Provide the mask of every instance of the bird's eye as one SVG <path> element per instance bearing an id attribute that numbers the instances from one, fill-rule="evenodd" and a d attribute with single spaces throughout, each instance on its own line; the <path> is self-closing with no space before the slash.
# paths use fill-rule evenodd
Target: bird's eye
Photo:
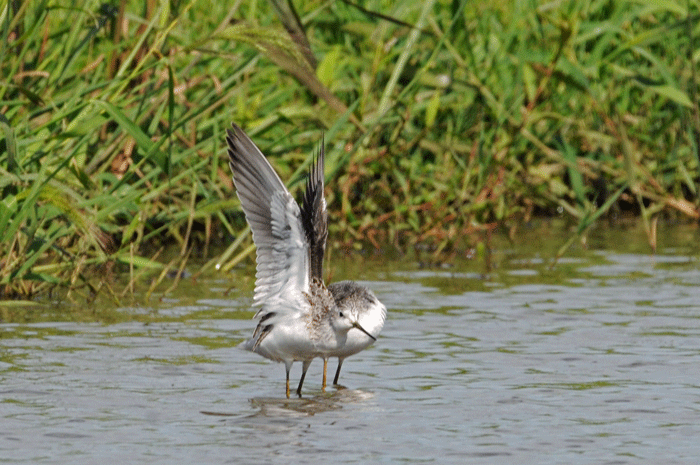
<path id="1" fill-rule="evenodd" d="M 344 316 L 343 312 L 339 312 L 339 317 L 343 318 Z"/>

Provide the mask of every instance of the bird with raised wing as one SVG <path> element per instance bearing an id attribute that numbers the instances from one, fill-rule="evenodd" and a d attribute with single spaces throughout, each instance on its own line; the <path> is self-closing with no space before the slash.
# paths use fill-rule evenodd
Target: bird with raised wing
<path id="1" fill-rule="evenodd" d="M 241 128 L 234 124 L 227 134 L 229 162 L 238 196 L 247 221 L 250 225 L 257 252 L 254 304 L 260 307 L 255 316 L 259 321 L 252 337 L 241 344 L 243 348 L 278 362 L 284 362 L 286 371 L 286 396 L 290 395 L 289 374 L 294 361 L 302 361 L 302 375 L 296 392 L 300 396 L 306 373 L 313 358 L 322 357 L 325 363 L 329 357 L 340 357 L 336 381 L 343 358 L 358 352 L 374 342 L 383 325 L 386 309 L 368 289 L 365 293 L 374 299 L 370 306 L 382 314 L 367 320 L 375 333 L 368 332 L 361 324 L 362 312 L 356 311 L 363 299 L 350 297 L 362 286 L 339 283 L 327 288 L 323 281 L 323 261 L 328 230 L 326 204 L 324 196 L 324 145 L 310 171 L 301 207 L 295 201 L 266 158 Z M 336 291 L 341 300 L 337 299 L 332 290 Z M 324 388 L 326 372 L 324 363 Z"/>

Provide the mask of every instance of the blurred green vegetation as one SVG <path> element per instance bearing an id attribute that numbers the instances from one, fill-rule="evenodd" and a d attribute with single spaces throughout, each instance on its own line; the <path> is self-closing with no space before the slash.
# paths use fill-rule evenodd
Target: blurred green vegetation
<path id="1" fill-rule="evenodd" d="M 202 269 L 229 269 L 253 251 L 225 161 L 224 130 L 234 120 L 246 130 L 294 191 L 301 186 L 311 155 L 325 132 L 331 247 L 351 248 L 358 243 L 403 249 L 426 245 L 437 256 L 502 224 L 514 232 L 534 215 L 568 215 L 577 226 L 572 241 L 603 215 L 618 217 L 629 213 L 641 217 L 653 249 L 658 218 L 698 219 L 698 149 L 700 117 L 698 106 L 699 12 L 696 2 L 665 0 L 633 1 L 507 2 L 436 0 L 397 2 L 370 0 L 364 2 L 255 0 L 247 2 L 168 1 L 72 2 L 61 0 L 8 1 L 0 10 L 0 298 L 25 298 L 59 289 L 90 299 L 102 292 L 118 300 L 145 274 L 151 277 L 151 291 L 170 274 L 183 270 L 191 255 L 210 258 L 210 248 L 228 246 Z"/>

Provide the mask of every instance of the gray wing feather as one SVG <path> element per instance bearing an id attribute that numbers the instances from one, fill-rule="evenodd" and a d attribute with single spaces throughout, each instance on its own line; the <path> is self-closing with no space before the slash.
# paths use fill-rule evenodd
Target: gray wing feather
<path id="1" fill-rule="evenodd" d="M 257 147 L 241 128 L 234 124 L 231 129 L 227 130 L 228 151 L 233 178 L 241 204 L 247 220 L 250 225 L 257 251 L 257 266 L 254 304 L 258 305 L 263 304 L 270 299 L 278 298 L 291 302 L 297 300 L 300 292 L 309 290 L 309 245 L 303 228 L 299 206 L 284 185 L 268 161 Z M 258 316 L 264 317 L 266 312 L 262 309 Z"/>

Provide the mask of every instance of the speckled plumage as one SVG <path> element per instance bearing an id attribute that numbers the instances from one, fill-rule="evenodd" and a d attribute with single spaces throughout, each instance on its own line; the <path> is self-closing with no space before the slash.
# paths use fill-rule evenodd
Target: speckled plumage
<path id="1" fill-rule="evenodd" d="M 331 316 L 332 312 L 337 312 L 337 307 L 333 296 L 320 279 L 314 277 L 311 280 L 308 292 L 303 292 L 310 306 L 314 310 L 306 315 L 306 325 L 310 335 L 313 338 L 320 338 L 324 330 L 326 330 L 327 322 Z"/>

